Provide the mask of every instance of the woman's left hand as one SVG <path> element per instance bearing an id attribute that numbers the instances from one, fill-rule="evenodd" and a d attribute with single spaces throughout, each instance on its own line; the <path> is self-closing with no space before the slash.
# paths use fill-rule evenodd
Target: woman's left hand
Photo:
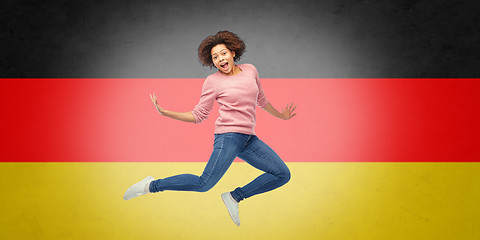
<path id="1" fill-rule="evenodd" d="M 287 104 L 288 105 L 284 108 L 286 109 L 282 108 L 281 116 L 279 117 L 282 119 L 287 120 L 291 118 L 297 114 L 295 113 L 294 112 L 296 108 L 296 104 L 295 107 L 293 103 L 289 104 L 291 105 Z"/>
<path id="2" fill-rule="evenodd" d="M 268 103 L 264 108 L 264 110 L 276 117 L 281 118 L 279 119 L 287 120 L 291 118 L 297 114 L 294 112 L 296 108 L 293 103 L 289 104 L 288 103 L 284 110 L 282 107 L 282 112 L 280 112 L 274 108 L 270 102 L 268 102 Z"/>

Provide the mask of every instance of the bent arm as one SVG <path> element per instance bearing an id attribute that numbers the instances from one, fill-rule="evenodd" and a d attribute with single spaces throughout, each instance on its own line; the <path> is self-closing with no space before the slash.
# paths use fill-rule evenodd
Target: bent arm
<path id="1" fill-rule="evenodd" d="M 187 122 L 195 123 L 195 119 L 192 113 L 193 112 L 177 112 L 166 110 L 165 109 L 160 113 L 163 115 L 169 117 L 173 119 L 182 121 Z"/>

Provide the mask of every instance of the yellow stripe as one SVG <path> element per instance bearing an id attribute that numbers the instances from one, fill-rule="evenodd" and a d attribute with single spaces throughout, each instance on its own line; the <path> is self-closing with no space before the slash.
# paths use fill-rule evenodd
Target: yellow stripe
<path id="1" fill-rule="evenodd" d="M 287 163 L 292 172 L 292 180 L 282 188 L 246 200 L 240 204 L 241 227 L 236 227 L 230 219 L 219 195 L 249 181 L 261 173 L 245 163 L 234 163 L 225 176 L 211 191 L 204 193 L 180 192 L 165 192 L 144 196 L 127 201 L 122 200 L 123 192 L 131 185 L 149 175 L 157 178 L 183 173 L 201 174 L 205 163 L 0 163 L 1 212 L 0 217 L 0 239 L 326 239 L 480 239 L 480 164 L 476 163 Z"/>

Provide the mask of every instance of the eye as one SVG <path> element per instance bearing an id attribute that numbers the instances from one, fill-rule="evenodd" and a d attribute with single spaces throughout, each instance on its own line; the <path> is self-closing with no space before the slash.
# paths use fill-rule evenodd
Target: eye
<path id="1" fill-rule="evenodd" d="M 224 52 L 221 54 L 226 55 L 226 52 Z"/>
<path id="2" fill-rule="evenodd" d="M 216 60 L 217 58 L 217 56 L 214 56 L 213 59 Z"/>

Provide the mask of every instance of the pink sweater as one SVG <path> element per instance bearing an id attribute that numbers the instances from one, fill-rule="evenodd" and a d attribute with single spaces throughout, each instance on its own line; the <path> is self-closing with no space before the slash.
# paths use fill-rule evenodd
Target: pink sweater
<path id="1" fill-rule="evenodd" d="M 255 111 L 256 105 L 262 108 L 266 107 L 268 101 L 265 96 L 259 80 L 258 72 L 254 66 L 250 64 L 239 64 L 238 67 L 243 71 L 235 75 L 231 76 L 224 74 L 219 71 L 213 74 L 208 76 L 204 82 L 202 89 L 202 94 L 199 102 L 194 108 L 192 112 L 195 119 L 195 123 L 200 123 L 207 118 L 211 110 L 216 99 L 219 105 L 219 116 L 216 121 L 215 126 L 215 134 L 230 132 L 234 132 L 255 135 L 254 128 L 256 120 L 256 115 Z"/>

